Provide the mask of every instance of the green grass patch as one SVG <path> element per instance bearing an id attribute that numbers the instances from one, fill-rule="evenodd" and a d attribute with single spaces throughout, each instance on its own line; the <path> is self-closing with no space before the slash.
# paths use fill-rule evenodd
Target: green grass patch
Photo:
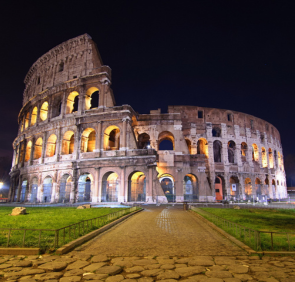
<path id="1" fill-rule="evenodd" d="M 42 252 L 53 251 L 57 248 L 86 234 L 101 227 L 106 224 L 130 212 L 129 209 L 123 208 L 102 208 L 80 209 L 69 207 L 39 207 L 33 208 L 27 207 L 27 215 L 10 216 L 12 209 L 11 207 L 0 207 L 0 213 L 1 221 L 0 228 L 5 228 L 20 229 L 22 230 L 11 230 L 7 229 L 3 230 L 0 229 L 0 247 L 40 247 Z M 71 226 L 56 232 L 54 231 L 40 231 L 40 229 L 59 229 L 70 225 Z M 26 229 L 38 229 L 36 230 L 25 230 Z M 92 219 L 99 218 L 100 219 L 92 220 Z"/>
<path id="2" fill-rule="evenodd" d="M 200 208 L 202 216 L 215 223 L 216 225 L 254 249 L 267 251 L 271 250 L 280 251 L 295 251 L 295 209 L 242 209 L 238 210 L 232 209 L 204 208 Z M 213 217 L 201 211 L 208 212 L 231 222 L 239 224 L 241 226 L 237 226 Z M 250 230 L 263 231 L 258 234 Z M 266 232 L 273 232 L 272 237 L 270 233 L 263 233 Z"/>
<path id="3" fill-rule="evenodd" d="M 1 221 L 0 228 L 21 228 L 44 229 L 56 229 L 84 220 L 98 217 L 121 210 L 123 208 L 99 208 L 83 209 L 79 209 L 72 207 L 30 207 L 26 208 L 28 215 L 10 216 L 13 208 L 9 207 L 0 207 L 0 215 Z"/>

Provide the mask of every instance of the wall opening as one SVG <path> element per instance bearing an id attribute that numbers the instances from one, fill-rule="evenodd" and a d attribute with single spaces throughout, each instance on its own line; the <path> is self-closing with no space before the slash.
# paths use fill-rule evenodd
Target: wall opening
<path id="1" fill-rule="evenodd" d="M 143 133 L 138 136 L 138 148 L 141 149 L 148 149 L 150 146 L 150 137 L 147 133 Z"/>
<path id="2" fill-rule="evenodd" d="M 169 174 L 163 174 L 159 179 L 161 186 L 166 197 L 168 202 L 175 202 L 176 198 L 175 190 L 174 185 L 174 178 Z"/>
<path id="3" fill-rule="evenodd" d="M 241 145 L 241 160 L 243 163 L 247 161 L 247 153 L 248 147 L 246 143 L 244 142 L 242 142 Z"/>
<path id="4" fill-rule="evenodd" d="M 41 137 L 39 137 L 35 143 L 34 150 L 34 160 L 37 159 L 41 158 L 42 154 L 42 147 L 43 141 Z"/>
<path id="5" fill-rule="evenodd" d="M 70 93 L 67 99 L 66 110 L 66 114 L 70 114 L 70 113 L 78 111 L 79 95 L 80 94 L 76 91 L 74 91 Z"/>
<path id="6" fill-rule="evenodd" d="M 74 132 L 72 131 L 67 131 L 64 135 L 62 142 L 62 155 L 71 154 L 74 152 Z"/>
<path id="7" fill-rule="evenodd" d="M 92 128 L 88 128 L 83 131 L 81 141 L 81 152 L 93 152 L 95 149 L 96 137 L 96 133 L 94 129 Z"/>
<path id="8" fill-rule="evenodd" d="M 228 142 L 228 162 L 231 163 L 235 163 L 235 152 L 236 146 L 235 142 L 231 140 L 231 141 Z"/>
<path id="9" fill-rule="evenodd" d="M 259 156 L 258 147 L 255 143 L 253 144 L 252 145 L 252 161 L 256 161 L 257 163 L 259 160 Z"/>
<path id="10" fill-rule="evenodd" d="M 183 183 L 183 187 L 184 201 L 186 201 L 193 202 L 198 200 L 199 196 L 198 186 L 198 182 L 196 176 L 192 174 L 187 174 L 184 178 Z"/>
<path id="11" fill-rule="evenodd" d="M 31 119 L 31 126 L 35 125 L 37 120 L 37 114 L 38 110 L 37 107 L 34 107 L 32 112 Z"/>
<path id="12" fill-rule="evenodd" d="M 119 150 L 120 146 L 120 129 L 116 126 L 111 126 L 107 127 L 104 133 L 104 150 Z"/>
<path id="13" fill-rule="evenodd" d="M 55 155 L 56 147 L 56 142 L 57 138 L 55 134 L 51 134 L 47 141 L 46 150 L 46 157 L 51 157 Z"/>
<path id="14" fill-rule="evenodd" d="M 27 180 L 23 180 L 21 188 L 20 202 L 25 202 L 26 198 L 25 200 L 26 193 L 28 180 L 27 182 Z"/>
<path id="15" fill-rule="evenodd" d="M 160 133 L 158 137 L 158 150 L 173 150 L 175 149 L 174 138 L 173 134 L 171 132 L 167 131 L 164 131 Z"/>
<path id="16" fill-rule="evenodd" d="M 32 180 L 31 191 L 31 195 L 30 202 L 32 203 L 36 203 L 38 202 L 37 198 L 38 194 L 38 180 L 35 176 Z"/>
<path id="17" fill-rule="evenodd" d="M 47 101 L 43 103 L 40 110 L 40 118 L 43 122 L 44 121 L 48 118 L 48 103 Z"/>
<path id="18" fill-rule="evenodd" d="M 144 173 L 139 171 L 135 171 L 137 172 L 134 172 L 129 175 L 128 188 L 128 202 L 145 202 L 146 200 L 146 177 Z"/>
<path id="19" fill-rule="evenodd" d="M 84 174 L 79 177 L 78 186 L 77 202 L 87 202 L 91 201 L 91 185 L 93 181 L 93 178 L 91 174 L 87 173 L 85 174 Z"/>
<path id="20" fill-rule="evenodd" d="M 119 187 L 120 187 L 118 174 L 114 172 L 109 172 L 105 174 L 102 179 L 102 192 L 101 201 L 104 202 L 118 202 Z"/>
<path id="21" fill-rule="evenodd" d="M 59 196 L 59 202 L 62 203 L 66 203 L 70 201 L 70 195 L 71 191 L 72 179 L 70 175 L 68 174 L 64 174 L 61 179 L 60 181 Z"/>
<path id="22" fill-rule="evenodd" d="M 220 141 L 216 140 L 213 143 L 214 160 L 214 162 L 221 162 L 221 153 L 222 145 Z"/>
<path id="23" fill-rule="evenodd" d="M 43 197 L 42 202 L 47 203 L 47 202 L 51 202 L 52 185 L 52 178 L 49 176 L 48 176 L 44 179 L 43 184 Z"/>
<path id="24" fill-rule="evenodd" d="M 29 161 L 30 160 L 32 145 L 32 141 L 30 141 L 27 143 L 25 157 L 25 162 Z"/>
<path id="25" fill-rule="evenodd" d="M 95 87 L 91 87 L 86 91 L 85 102 L 85 108 L 86 110 L 98 108 L 99 106 L 99 89 Z"/>

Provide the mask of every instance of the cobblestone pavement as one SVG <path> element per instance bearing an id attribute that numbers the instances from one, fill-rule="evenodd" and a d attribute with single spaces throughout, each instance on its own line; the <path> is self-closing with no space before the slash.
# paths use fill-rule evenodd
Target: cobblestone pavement
<path id="1" fill-rule="evenodd" d="M 128 220 L 68 254 L 60 256 L 54 255 L 30 256 L 0 256 L 0 281 L 36 282 L 34 281 L 68 282 L 82 281 L 97 282 L 159 282 L 217 282 L 242 282 L 247 281 L 256 282 L 260 281 L 269 282 L 295 282 L 295 259 L 291 257 L 269 257 L 249 256 L 188 212 L 181 211 L 176 208 L 154 207 L 138 214 Z"/>
<path id="2" fill-rule="evenodd" d="M 204 256 L 182 257 L 175 256 L 121 257 L 110 258 L 104 255 L 97 255 L 93 256 L 85 254 L 78 254 L 74 256 L 72 255 L 54 256 L 31 256 L 27 257 L 21 256 L 6 256 L 0 257 L 0 281 L 8 281 L 33 282 L 37 281 L 66 282 L 82 281 L 97 282 L 161 282 L 176 282 L 180 279 L 180 282 L 242 282 L 246 281 L 255 282 L 261 281 L 270 282 L 295 282 L 295 259 L 291 257 L 262 257 L 262 260 L 257 256 Z"/>
<path id="3" fill-rule="evenodd" d="M 243 255 L 247 253 L 214 230 L 213 230 L 202 221 L 187 211 L 182 211 L 182 205 L 173 207 L 172 206 L 148 207 L 143 211 L 111 229 L 107 232 L 100 235 L 83 246 L 79 249 L 82 253 L 93 254 L 99 253 L 109 256 L 157 256 L 161 255 L 178 256 L 211 255 Z"/>

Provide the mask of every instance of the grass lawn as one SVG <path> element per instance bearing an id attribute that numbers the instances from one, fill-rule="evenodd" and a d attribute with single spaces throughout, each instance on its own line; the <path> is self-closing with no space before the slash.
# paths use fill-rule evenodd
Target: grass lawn
<path id="1" fill-rule="evenodd" d="M 232 209 L 205 208 L 204 208 L 201 209 L 209 212 L 226 219 L 239 224 L 256 230 L 265 231 L 288 232 L 292 233 L 293 231 L 295 234 L 295 209 L 242 209 L 238 210 Z"/>
<path id="2" fill-rule="evenodd" d="M 205 208 L 200 208 L 200 209 L 245 227 L 243 228 L 215 219 L 205 214 L 202 214 L 204 217 L 213 222 L 218 226 L 227 232 L 251 247 L 252 249 L 267 251 L 271 250 L 278 251 L 295 251 L 295 209 L 239 209 L 241 210 L 231 209 Z M 256 233 L 248 228 L 263 232 Z M 279 232 L 271 234 L 269 233 L 262 233 L 265 232 Z"/>
<path id="3" fill-rule="evenodd" d="M 121 208 L 102 208 L 80 209 L 69 207 L 27 207 L 27 215 L 10 216 L 12 209 L 11 207 L 0 207 L 0 215 L 1 221 L 0 228 L 0 247 L 40 247 L 42 252 L 53 251 L 57 248 L 88 233 L 103 226 L 104 225 L 129 212 L 129 209 Z M 87 220 L 103 216 L 120 211 L 116 216 L 104 217 L 99 220 Z M 58 231 L 47 231 L 49 230 L 40 231 L 39 229 L 59 229 L 72 224 L 74 225 Z M 2 228 L 6 228 L 23 229 L 21 230 L 17 230 L 1 229 Z M 25 230 L 26 229 L 37 229 L 39 230 Z M 83 223 L 75 224 L 81 221 Z"/>
<path id="4" fill-rule="evenodd" d="M 44 229 L 56 229 L 87 219 L 95 218 L 101 216 L 121 210 L 123 208 L 99 208 L 83 209 L 79 209 L 72 207 L 30 207 L 26 208 L 28 215 L 12 216 L 8 215 L 12 212 L 13 207 L 0 207 L 0 215 L 1 221 L 0 228 L 21 228 Z"/>

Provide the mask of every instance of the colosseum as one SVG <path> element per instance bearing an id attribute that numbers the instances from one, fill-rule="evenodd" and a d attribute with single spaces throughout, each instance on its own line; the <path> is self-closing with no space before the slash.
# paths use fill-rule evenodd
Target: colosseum
<path id="1" fill-rule="evenodd" d="M 132 202 L 159 203 L 191 201 L 210 202 L 226 200 L 253 201 L 262 201 L 268 198 L 283 198 L 287 196 L 282 147 L 278 130 L 271 124 L 261 119 L 244 113 L 228 110 L 195 106 L 168 106 L 168 113 L 162 113 L 161 109 L 151 110 L 149 114 L 139 114 L 129 105 L 116 105 L 115 98 L 111 88 L 111 68 L 103 64 L 96 45 L 87 33 L 60 44 L 42 56 L 32 65 L 24 80 L 23 106 L 18 117 L 19 127 L 18 134 L 13 143 L 13 158 L 9 196 L 9 201 L 35 203 L 117 202 L 121 203 Z"/>

